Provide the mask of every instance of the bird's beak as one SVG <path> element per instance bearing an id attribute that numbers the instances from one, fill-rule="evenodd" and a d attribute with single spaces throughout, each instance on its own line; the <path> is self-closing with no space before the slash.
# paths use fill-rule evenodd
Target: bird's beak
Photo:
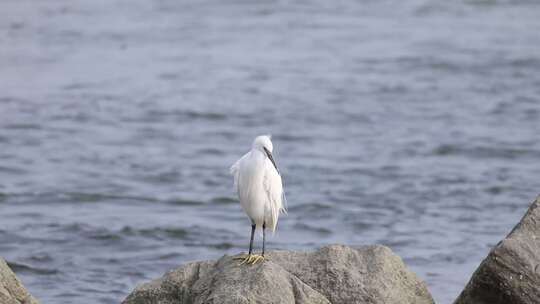
<path id="1" fill-rule="evenodd" d="M 279 175 L 279 171 L 276 164 L 274 160 L 271 152 L 265 147 L 263 147 L 264 150 L 266 154 L 274 166 L 275 168 Z"/>

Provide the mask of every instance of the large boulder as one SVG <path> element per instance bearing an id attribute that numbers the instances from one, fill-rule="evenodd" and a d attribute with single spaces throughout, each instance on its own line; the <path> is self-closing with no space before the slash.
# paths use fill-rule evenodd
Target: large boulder
<path id="1" fill-rule="evenodd" d="M 497 244 L 491 251 L 475 272 L 467 285 L 455 302 L 455 304 L 535 304 L 540 303 L 540 196 L 532 204 L 525 215 L 506 238 Z"/>
<path id="2" fill-rule="evenodd" d="M 335 303 L 404 304 L 408 303 L 421 304 L 434 302 L 426 287 L 425 283 L 418 279 L 415 274 L 408 270 L 401 259 L 385 246 L 366 246 L 355 249 L 340 245 L 325 246 L 314 252 L 275 251 L 267 253 L 267 261 L 253 265 L 239 265 L 238 256 L 224 256 L 216 261 L 193 262 L 167 273 L 163 277 L 138 287 L 124 300 L 123 304 L 132 304 L 225 303 Z"/>
<path id="3" fill-rule="evenodd" d="M 21 282 L 15 275 L 12 271 L 7 264 L 4 259 L 0 258 L 0 304 L 37 304 L 38 302 L 34 297 L 30 295 Z"/>

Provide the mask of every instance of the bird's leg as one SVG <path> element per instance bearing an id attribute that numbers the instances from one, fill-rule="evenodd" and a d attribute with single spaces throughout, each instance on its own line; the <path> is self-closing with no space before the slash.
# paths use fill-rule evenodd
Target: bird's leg
<path id="1" fill-rule="evenodd" d="M 249 250 L 248 254 L 250 255 L 252 254 L 252 250 L 254 238 L 254 234 L 256 227 L 256 226 L 253 222 L 252 226 L 250 242 Z"/>
<path id="2" fill-rule="evenodd" d="M 249 251 L 247 256 L 238 258 L 236 259 L 241 259 L 242 261 L 239 265 L 245 264 L 252 265 L 260 261 L 264 260 L 264 250 L 265 230 L 265 225 L 263 222 L 263 250 L 262 255 L 260 255 L 252 254 L 254 235 L 256 227 L 256 225 L 252 223 L 252 229 L 250 243 Z"/>
<path id="3" fill-rule="evenodd" d="M 265 239 L 265 224 L 263 221 L 262 231 L 263 229 L 263 239 L 262 254 L 260 255 L 250 255 L 250 259 L 247 263 L 252 265 L 255 264 L 260 261 L 264 261 Z"/>
<path id="4" fill-rule="evenodd" d="M 252 223 L 251 235 L 250 240 L 249 250 L 248 255 L 237 258 L 243 260 L 240 264 L 241 265 L 245 263 L 250 263 L 253 257 L 252 252 L 253 247 L 254 235 L 256 227 L 256 223 Z"/>
<path id="5" fill-rule="evenodd" d="M 263 258 L 264 259 L 265 243 L 265 222 L 263 222 L 263 227 L 262 225 L 263 233 L 263 240 L 262 251 L 262 255 L 261 255 Z"/>

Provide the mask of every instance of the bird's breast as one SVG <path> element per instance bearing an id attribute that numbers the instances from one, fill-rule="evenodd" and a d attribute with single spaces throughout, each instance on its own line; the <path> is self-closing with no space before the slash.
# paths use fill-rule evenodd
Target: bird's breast
<path id="1" fill-rule="evenodd" d="M 251 218 L 262 216 L 264 213 L 264 209 L 267 199 L 267 195 L 264 188 L 265 160 L 263 153 L 254 153 L 252 151 L 251 155 L 244 160 L 240 167 L 238 185 L 238 192 L 241 205 Z"/>

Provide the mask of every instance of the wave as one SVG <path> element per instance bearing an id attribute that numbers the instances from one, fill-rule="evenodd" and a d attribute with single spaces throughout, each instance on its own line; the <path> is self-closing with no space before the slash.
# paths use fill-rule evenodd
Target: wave
<path id="1" fill-rule="evenodd" d="M 441 144 L 431 151 L 433 155 L 442 156 L 447 156 L 458 155 L 476 158 L 492 158 L 515 159 L 523 157 L 528 157 L 538 159 L 540 159 L 540 151 L 532 149 L 505 147 L 481 146 L 468 146 L 457 144 Z"/>
<path id="2" fill-rule="evenodd" d="M 53 275 L 59 273 L 59 271 L 55 269 L 40 268 L 20 263 L 14 262 L 7 262 L 8 266 L 16 273 L 27 273 L 39 275 Z"/>

